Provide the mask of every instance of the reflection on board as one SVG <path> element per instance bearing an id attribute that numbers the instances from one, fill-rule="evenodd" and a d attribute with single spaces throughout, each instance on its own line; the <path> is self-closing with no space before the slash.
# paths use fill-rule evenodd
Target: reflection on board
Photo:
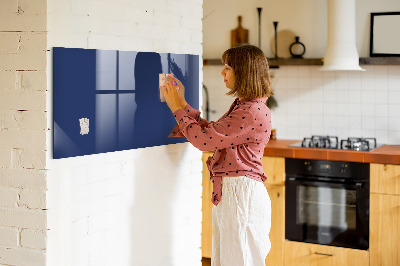
<path id="1" fill-rule="evenodd" d="M 59 130 L 53 130 L 53 159 L 132 149 L 186 142 L 186 138 L 167 138 L 176 123 L 166 103 L 160 101 L 159 78 L 160 73 L 170 73 L 182 81 L 185 88 L 185 97 L 188 103 L 195 108 L 199 109 L 199 55 L 127 51 L 103 50 L 54 47 L 53 52 L 53 121 Z M 87 118 L 90 122 L 87 134 L 80 134 L 81 130 L 80 119 Z M 72 145 L 77 148 L 71 149 L 63 145 Z M 68 137 L 68 143 L 62 140 Z"/>

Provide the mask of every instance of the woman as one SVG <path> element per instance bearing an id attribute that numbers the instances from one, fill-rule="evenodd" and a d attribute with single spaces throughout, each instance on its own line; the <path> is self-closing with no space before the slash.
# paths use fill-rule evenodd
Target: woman
<path id="1" fill-rule="evenodd" d="M 169 137 L 184 136 L 197 148 L 203 151 L 214 151 L 214 155 L 208 158 L 207 163 L 213 185 L 212 201 L 214 205 L 212 217 L 213 223 L 213 238 L 212 265 L 232 266 L 237 265 L 265 265 L 265 259 L 270 249 L 269 235 L 271 220 L 271 205 L 269 196 L 263 183 L 266 179 L 261 162 L 264 149 L 269 140 L 271 127 L 270 111 L 266 105 L 266 100 L 272 93 L 268 64 L 266 58 L 260 49 L 251 45 L 244 45 L 226 50 L 222 56 L 222 61 L 225 65 L 221 72 L 225 85 L 229 90 L 228 95 L 233 95 L 237 97 L 227 112 L 217 122 L 209 122 L 204 119 L 200 118 L 200 111 L 194 109 L 184 100 L 184 88 L 181 82 L 173 77 L 169 77 L 169 81 L 161 89 L 164 94 L 167 103 L 178 123 Z"/>

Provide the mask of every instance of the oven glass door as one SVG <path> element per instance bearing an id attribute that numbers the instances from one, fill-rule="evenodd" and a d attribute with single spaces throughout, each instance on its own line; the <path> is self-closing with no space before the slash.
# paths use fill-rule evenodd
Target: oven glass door
<path id="1" fill-rule="evenodd" d="M 341 231 L 345 231 L 349 229 L 356 229 L 356 190 L 348 190 L 341 188 L 305 186 L 301 185 L 297 187 L 297 202 L 298 206 L 297 211 L 297 223 L 311 225 L 321 227 L 336 228 Z M 319 242 L 323 244 L 327 244 L 332 242 L 332 235 L 319 234 L 317 237 Z"/>
<path id="2" fill-rule="evenodd" d="M 362 201 L 363 191 L 363 186 L 360 184 L 353 184 L 296 180 L 296 181 L 286 181 L 286 194 L 288 202 L 286 202 L 286 238 L 290 240 L 329 245 L 362 249 L 368 249 L 368 215 L 368 209 Z"/>

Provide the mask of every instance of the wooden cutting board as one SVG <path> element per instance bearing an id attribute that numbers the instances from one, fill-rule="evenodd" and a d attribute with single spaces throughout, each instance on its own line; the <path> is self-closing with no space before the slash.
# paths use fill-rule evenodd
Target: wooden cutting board
<path id="1" fill-rule="evenodd" d="M 238 16 L 238 26 L 236 29 L 232 30 L 231 31 L 231 49 L 239 44 L 249 43 L 248 42 L 249 31 L 241 26 L 242 17 L 240 16 Z"/>

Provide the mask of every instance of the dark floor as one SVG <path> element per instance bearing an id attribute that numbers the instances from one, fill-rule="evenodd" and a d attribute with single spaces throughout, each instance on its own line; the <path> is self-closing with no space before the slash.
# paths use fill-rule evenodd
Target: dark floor
<path id="1" fill-rule="evenodd" d="M 202 266 L 211 266 L 211 259 L 209 258 L 204 258 L 203 256 L 202 261 Z"/>

